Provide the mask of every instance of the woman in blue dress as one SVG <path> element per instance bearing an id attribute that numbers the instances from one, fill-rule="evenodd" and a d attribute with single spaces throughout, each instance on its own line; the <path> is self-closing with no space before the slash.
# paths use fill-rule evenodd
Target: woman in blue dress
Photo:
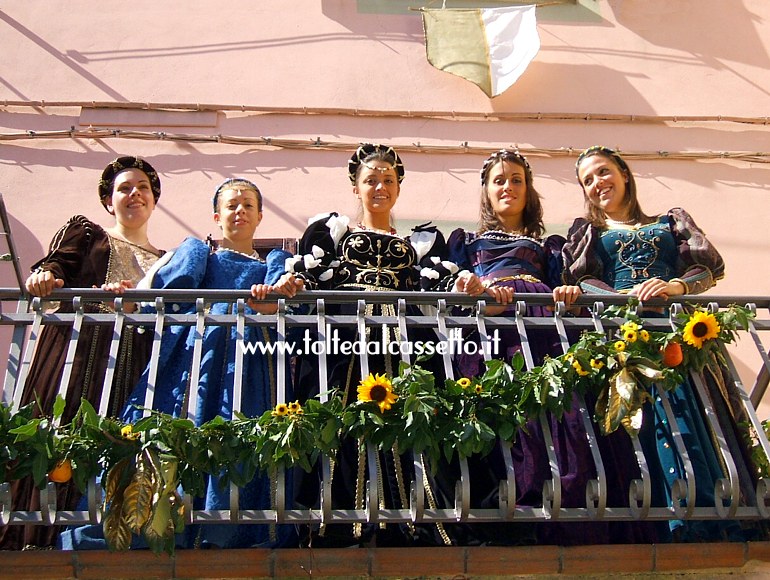
<path id="1" fill-rule="evenodd" d="M 240 348 L 235 326 L 208 326 L 204 332 L 198 385 L 189 385 L 193 355 L 195 326 L 170 326 L 164 330 L 158 362 L 154 396 L 150 402 L 152 408 L 175 416 L 186 416 L 199 425 L 217 416 L 232 419 L 235 410 L 249 417 L 257 417 L 277 404 L 274 359 L 257 351 L 243 355 L 241 401 L 234 401 L 235 363 L 236 348 Z M 245 179 L 228 179 L 218 187 L 213 199 L 214 221 L 222 230 L 223 239 L 214 251 L 206 242 L 193 238 L 188 238 L 156 264 L 138 286 L 159 289 L 217 289 L 250 290 L 253 297 L 262 299 L 271 291 L 293 296 L 293 285 L 284 274 L 285 261 L 291 254 L 282 250 L 272 250 L 263 260 L 253 248 L 254 233 L 262 218 L 262 197 L 257 186 Z M 186 528 L 183 538 L 177 538 L 178 547 L 219 547 L 223 548 L 274 547 L 288 544 L 294 535 L 292 527 L 287 525 L 240 524 L 236 525 L 193 525 Z M 240 509 L 270 509 L 272 505 L 271 478 L 258 474 L 249 484 L 239 490 Z M 217 476 L 210 476 L 204 498 L 195 498 L 193 505 L 196 510 L 230 510 L 229 489 L 222 489 Z M 130 396 L 121 418 L 127 422 L 136 422 L 143 416 L 149 373 L 149 365 Z M 103 537 L 89 538 L 90 533 L 79 527 L 70 539 L 63 535 L 63 544 L 79 549 L 104 547 Z M 246 344 L 275 341 L 274 331 L 265 327 L 246 326 L 244 340 Z M 276 313 L 276 304 L 249 302 L 245 314 Z M 235 314 L 235 303 L 217 302 L 210 305 L 210 315 Z M 195 304 L 168 304 L 167 311 L 175 313 L 195 313 Z M 187 409 L 194 388 L 197 404 Z"/>
<path id="2" fill-rule="evenodd" d="M 533 184 L 533 175 L 527 159 L 516 151 L 503 149 L 492 154 L 484 163 L 481 172 L 480 224 L 477 231 L 455 230 L 448 239 L 450 259 L 478 276 L 490 293 L 501 303 L 487 308 L 487 315 L 513 316 L 513 308 L 508 305 L 517 293 L 545 293 L 569 306 L 580 292 L 578 287 L 561 286 L 561 249 L 565 241 L 563 235 L 544 236 L 543 212 L 539 194 Z M 580 413 L 568 408 L 559 422 L 549 415 L 549 424 L 559 465 L 563 507 L 584 507 L 587 481 L 596 476 Z M 516 480 L 517 505 L 540 506 L 543 502 L 543 484 L 552 477 L 543 432 L 538 420 L 532 419 L 518 436 L 512 450 Z M 477 541 L 514 544 L 534 542 L 548 544 L 602 543 L 607 541 L 605 528 L 597 525 L 560 524 L 549 522 L 535 527 L 506 525 L 501 530 L 488 525 L 486 535 L 471 531 Z M 486 459 L 471 458 L 476 479 L 472 479 L 473 501 L 482 507 L 496 508 L 498 504 L 498 481 L 505 478 L 502 449 L 498 448 Z M 556 356 L 562 353 L 556 332 L 552 329 L 529 328 L 527 334 L 533 364 L 541 364 L 545 355 Z M 502 349 L 493 356 L 508 361 L 523 347 L 516 328 L 498 329 Z M 485 371 L 482 356 L 464 354 L 457 357 L 456 364 L 461 377 L 476 377 Z M 527 308 L 526 316 L 553 316 L 552 307 L 533 305 Z M 474 331 L 466 340 L 478 340 L 478 333 Z"/>
<path id="3" fill-rule="evenodd" d="M 595 145 L 581 153 L 576 164 L 577 176 L 583 190 L 587 211 L 586 217 L 575 220 L 564 249 L 564 282 L 579 285 L 583 292 L 594 294 L 622 293 L 637 297 L 642 303 L 650 299 L 701 293 L 712 287 L 724 274 L 724 263 L 720 255 L 684 209 L 674 208 L 659 216 L 647 216 L 638 202 L 635 179 L 626 162 L 615 150 Z M 708 401 L 699 401 L 688 380 L 667 394 L 694 470 L 696 489 L 696 506 L 715 506 L 714 483 L 725 475 L 711 438 L 710 429 L 702 414 L 702 406 L 709 405 L 726 418 L 724 398 L 712 389 Z M 653 386 L 654 404 L 645 408 L 640 439 L 652 473 L 654 505 L 671 505 L 671 486 L 676 479 L 685 479 L 684 467 L 675 446 L 660 398 Z M 719 525 L 713 522 L 671 520 L 669 538 L 690 541 L 730 536 L 737 526 Z M 722 425 L 729 438 L 737 443 L 735 427 Z M 734 457 L 739 460 L 740 452 L 736 447 Z M 749 476 L 743 463 L 742 475 Z M 616 439 L 626 434 L 612 434 Z M 657 314 L 645 311 L 645 316 Z"/>

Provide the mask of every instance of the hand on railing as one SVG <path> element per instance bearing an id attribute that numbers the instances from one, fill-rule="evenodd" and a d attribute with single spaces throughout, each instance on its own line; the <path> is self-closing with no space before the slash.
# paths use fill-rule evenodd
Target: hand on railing
<path id="1" fill-rule="evenodd" d="M 275 285 L 263 284 L 254 284 L 251 288 L 251 294 L 252 298 L 248 300 L 249 306 L 256 311 L 263 314 L 274 314 L 277 310 L 277 305 L 258 302 L 266 299 L 267 295 L 271 293 L 275 293 L 290 298 L 294 297 L 298 292 L 304 289 L 304 281 L 296 277 L 291 273 L 285 273 Z"/>
<path id="2" fill-rule="evenodd" d="M 112 292 L 118 296 L 123 295 L 126 289 L 131 289 L 135 287 L 131 280 L 122 280 L 118 282 L 103 284 L 102 283 L 101 290 Z M 129 302 L 127 301 L 123 303 L 123 310 L 127 313 L 132 313 L 139 309 L 136 302 Z M 93 288 L 98 288 L 94 284 Z"/>
<path id="3" fill-rule="evenodd" d="M 641 283 L 636 285 L 627 294 L 637 296 L 640 302 L 644 302 L 652 298 L 659 297 L 665 299 L 671 296 L 675 296 L 684 294 L 686 289 L 684 281 L 676 279 L 666 281 L 659 278 L 651 278 Z"/>
<path id="4" fill-rule="evenodd" d="M 25 283 L 25 288 L 31 295 L 39 297 L 47 297 L 56 289 L 64 288 L 64 279 L 55 278 L 53 273 L 45 270 L 37 269 L 28 277 Z"/>
<path id="5" fill-rule="evenodd" d="M 566 308 L 570 309 L 573 303 L 582 295 L 582 291 L 579 286 L 573 285 L 564 285 L 554 288 L 553 293 L 553 299 L 555 304 L 561 301 L 564 302 Z"/>

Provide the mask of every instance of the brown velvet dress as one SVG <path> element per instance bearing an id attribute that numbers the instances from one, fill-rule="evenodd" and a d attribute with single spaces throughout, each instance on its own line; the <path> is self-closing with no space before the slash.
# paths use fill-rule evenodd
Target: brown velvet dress
<path id="1" fill-rule="evenodd" d="M 50 271 L 69 288 L 88 288 L 125 279 L 137 283 L 160 255 L 111 236 L 102 227 L 79 215 L 70 219 L 56 234 L 51 242 L 49 253 L 31 268 Z M 77 411 L 82 397 L 98 408 L 103 389 L 112 332 L 111 326 L 88 325 L 84 323 L 76 351 L 62 423 L 69 422 Z M 58 392 L 71 332 L 69 325 L 50 325 L 42 330 L 23 390 L 21 405 L 39 400 L 41 414 L 50 415 Z M 124 330 L 118 354 L 110 396 L 109 415 L 116 415 L 122 408 L 127 397 L 149 360 L 152 333 L 128 325 Z M 20 549 L 26 546 L 46 547 L 55 545 L 59 527 L 22 525 L 9 525 L 0 530 L 0 549 Z M 33 511 L 40 509 L 39 496 L 30 477 L 14 482 L 12 486 L 13 510 Z M 71 482 L 57 485 L 57 510 L 73 510 L 80 496 L 75 486 Z M 102 303 L 85 304 L 86 312 L 111 312 L 111 307 Z M 72 303 L 60 303 L 57 313 L 73 313 Z"/>

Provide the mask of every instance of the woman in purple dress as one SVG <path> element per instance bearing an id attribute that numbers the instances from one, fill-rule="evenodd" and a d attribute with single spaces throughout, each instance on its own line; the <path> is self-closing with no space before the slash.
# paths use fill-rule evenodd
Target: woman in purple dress
<path id="1" fill-rule="evenodd" d="M 454 230 L 448 241 L 450 259 L 478 276 L 500 303 L 487 308 L 487 314 L 513 317 L 511 302 L 517 293 L 545 293 L 569 306 L 580 292 L 577 287 L 561 286 L 561 248 L 565 241 L 560 235 L 544 236 L 543 212 L 539 194 L 534 186 L 531 168 L 526 158 L 513 150 L 499 150 L 486 159 L 481 171 L 480 225 L 477 231 Z M 547 422 L 553 438 L 555 454 L 558 462 L 563 507 L 585 507 L 586 485 L 596 474 L 581 415 L 577 409 L 567 409 L 559 421 L 548 413 Z M 543 486 L 552 477 L 543 430 L 539 420 L 532 419 L 518 436 L 512 449 L 516 480 L 517 506 L 539 506 L 543 505 Z M 476 540 L 509 543 L 533 542 L 551 544 L 599 543 L 607 541 L 605 527 L 598 524 L 558 524 L 549 522 L 534 527 L 505 525 L 503 530 L 496 529 Z M 498 500 L 498 481 L 505 478 L 502 449 L 498 448 L 486 459 L 474 458 L 472 486 L 475 502 L 483 507 L 496 508 Z M 553 329 L 527 328 L 527 335 L 532 364 L 539 365 L 547 355 L 555 356 L 562 353 L 558 337 Z M 522 341 L 516 328 L 499 329 L 501 350 L 494 356 L 508 361 L 522 349 Z M 481 355 L 460 355 L 455 362 L 460 373 L 464 377 L 478 376 L 486 369 Z M 552 307 L 532 305 L 528 307 L 526 316 L 552 316 Z M 465 340 L 479 339 L 476 331 Z"/>

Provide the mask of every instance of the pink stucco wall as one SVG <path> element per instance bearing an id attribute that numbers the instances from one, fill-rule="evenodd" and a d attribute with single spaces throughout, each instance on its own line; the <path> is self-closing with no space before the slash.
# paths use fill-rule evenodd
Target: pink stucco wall
<path id="1" fill-rule="evenodd" d="M 356 211 L 344 167 L 353 144 L 363 141 L 448 146 L 452 153 L 403 150 L 407 174 L 396 213 L 403 224 L 432 220 L 445 227 L 475 222 L 479 191 L 477 172 L 487 151 L 510 145 L 548 150 L 529 156 L 545 203 L 546 221 L 560 232 L 582 211 L 582 197 L 574 177 L 574 155 L 554 155 L 554 149 L 577 150 L 598 143 L 640 153 L 717 151 L 770 152 L 770 128 L 765 124 L 723 121 L 650 123 L 637 119 L 646 116 L 766 117 L 770 100 L 770 4 L 765 0 L 612 0 L 580 0 L 578 4 L 537 9 L 542 49 L 519 81 L 502 95 L 491 100 L 469 82 L 435 69 L 426 61 L 420 14 L 405 8 L 420 4 L 401 0 L 269 0 L 216 3 L 195 0 L 135 1 L 120 8 L 88 0 L 0 1 L 0 184 L 25 269 L 41 255 L 52 234 L 69 216 L 80 212 L 107 225 L 111 223 L 95 195 L 98 174 L 106 163 L 119 154 L 142 154 L 162 173 L 163 197 L 149 229 L 155 245 L 171 248 L 186 235 L 204 236 L 213 230 L 209 199 L 218 181 L 235 174 L 258 182 L 265 196 L 265 218 L 258 233 L 265 237 L 298 236 L 308 217 L 325 210 Z M 769 295 L 770 287 L 766 266 L 770 253 L 768 188 L 770 164 L 719 158 L 708 160 L 632 160 L 645 210 L 652 214 L 680 205 L 688 209 L 725 256 L 729 273 L 712 294 Z M 318 138 L 340 148 L 332 150 L 107 137 L 18 138 L 26 132 L 86 130 L 89 125 L 147 133 L 265 137 L 310 143 Z M 92 110 L 49 104 L 94 102 L 220 104 L 222 111 L 204 112 Z M 501 120 L 496 114 L 541 112 L 584 116 L 584 120 Z M 237 106 L 287 109 L 286 115 L 231 110 Z M 407 115 L 373 116 L 355 113 L 356 111 L 411 112 Z M 436 119 L 422 114 L 433 111 L 456 112 L 455 117 Z M 465 119 L 461 113 L 489 113 L 489 119 Z M 596 120 L 609 113 L 624 116 L 620 121 Z M 303 109 L 334 109 L 321 114 L 303 114 Z M 0 284 L 9 285 L 11 278 L 2 269 Z M 475 152 L 463 153 L 463 142 Z"/>

